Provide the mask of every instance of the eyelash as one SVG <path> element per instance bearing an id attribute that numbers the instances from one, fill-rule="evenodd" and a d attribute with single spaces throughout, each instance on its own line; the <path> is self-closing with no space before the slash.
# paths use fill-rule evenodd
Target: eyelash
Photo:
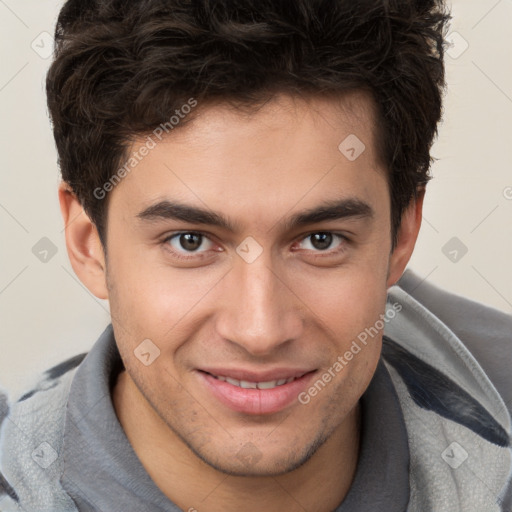
<path id="1" fill-rule="evenodd" d="M 182 231 L 169 234 L 162 242 L 167 250 L 171 252 L 175 258 L 186 261 L 200 257 L 204 257 L 204 252 L 190 252 L 190 256 L 184 256 L 182 252 L 172 249 L 169 243 L 171 240 L 182 235 L 187 234 L 197 235 L 205 238 L 214 243 L 205 232 L 198 231 Z M 316 253 L 313 257 L 320 257 L 331 256 L 341 254 L 346 250 L 346 245 L 350 241 L 345 235 L 329 231 L 320 231 L 316 230 L 304 235 L 299 239 L 300 243 L 315 234 L 324 233 L 332 235 L 340 240 L 340 245 L 337 249 L 331 250 L 328 249 L 324 251 L 313 251 Z"/>
<path id="2" fill-rule="evenodd" d="M 312 236 L 312 235 L 321 233 L 324 234 L 329 234 L 339 239 L 340 245 L 335 249 L 319 250 L 313 251 L 314 257 L 325 257 L 342 254 L 346 249 L 346 245 L 349 240 L 346 236 L 342 234 L 329 231 L 313 231 L 303 236 L 299 241 L 302 242 Z"/>
<path id="3" fill-rule="evenodd" d="M 200 258 L 204 257 L 204 253 L 200 252 L 190 252 L 190 256 L 184 256 L 184 253 L 175 250 L 171 247 L 169 243 L 172 239 L 180 236 L 185 234 L 189 234 L 201 236 L 207 239 L 212 242 L 207 234 L 199 231 L 179 231 L 181 232 L 176 232 L 166 237 L 163 241 L 164 246 L 168 251 L 172 253 L 173 257 L 174 257 L 180 260 L 186 261 L 200 257 Z"/>

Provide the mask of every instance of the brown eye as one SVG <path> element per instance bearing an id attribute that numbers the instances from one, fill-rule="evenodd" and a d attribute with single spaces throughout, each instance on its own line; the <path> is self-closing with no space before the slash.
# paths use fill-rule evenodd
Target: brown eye
<path id="1" fill-rule="evenodd" d="M 201 253 L 211 248 L 213 244 L 207 237 L 200 233 L 190 232 L 183 232 L 181 233 L 177 233 L 167 238 L 166 242 L 170 245 L 173 250 L 178 253 Z"/>
<path id="2" fill-rule="evenodd" d="M 311 245 L 316 249 L 321 250 L 325 250 L 329 248 L 333 241 L 333 237 L 331 233 L 320 232 L 310 235 Z"/>
<path id="3" fill-rule="evenodd" d="M 182 248 L 188 251 L 195 251 L 201 246 L 202 240 L 202 236 L 197 234 L 189 233 L 179 235 L 179 243 Z"/>
<path id="4" fill-rule="evenodd" d="M 300 248 L 313 252 L 325 252 L 332 253 L 336 252 L 344 247 L 347 238 L 342 235 L 330 232 L 316 232 L 308 235 L 303 238 L 300 243 Z"/>

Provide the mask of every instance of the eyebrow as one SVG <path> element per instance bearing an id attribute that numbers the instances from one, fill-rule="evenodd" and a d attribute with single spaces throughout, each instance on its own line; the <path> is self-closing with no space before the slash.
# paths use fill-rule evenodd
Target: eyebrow
<path id="1" fill-rule="evenodd" d="M 221 214 L 206 209 L 167 200 L 163 200 L 139 212 L 136 217 L 144 221 L 152 222 L 162 220 L 179 220 L 195 224 L 204 224 L 219 227 L 232 232 L 236 232 L 239 225 L 232 222 Z M 368 203 L 356 198 L 347 198 L 345 199 L 324 202 L 318 206 L 295 214 L 288 219 L 284 221 L 284 230 L 290 230 L 300 227 L 321 222 L 351 218 L 373 218 L 374 210 Z"/>

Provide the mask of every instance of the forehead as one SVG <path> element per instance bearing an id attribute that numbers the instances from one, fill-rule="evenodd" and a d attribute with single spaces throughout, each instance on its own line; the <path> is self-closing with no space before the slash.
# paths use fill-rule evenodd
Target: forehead
<path id="1" fill-rule="evenodd" d="M 210 101 L 197 107 L 186 121 L 171 134 L 176 143 L 195 144 L 199 139 L 205 143 L 218 143 L 220 139 L 227 142 L 236 135 L 241 136 L 245 133 L 255 134 L 256 132 L 279 133 L 288 138 L 308 135 L 313 143 L 312 132 L 324 135 L 329 129 L 339 135 L 345 131 L 358 132 L 361 138 L 365 138 L 369 146 L 374 146 L 376 133 L 375 118 L 376 105 L 371 94 L 362 90 L 334 93 L 294 95 L 278 93 L 265 101 L 252 105 L 241 105 L 235 106 L 222 101 Z M 264 141 L 264 137 L 258 140 Z"/>
<path id="2" fill-rule="evenodd" d="M 312 207 L 320 201 L 336 200 L 345 196 L 356 197 L 368 202 L 368 196 L 376 193 L 387 194 L 387 182 L 384 171 L 379 165 L 375 145 L 374 107 L 370 97 L 361 91 L 339 95 L 301 97 L 278 94 L 257 109 L 240 110 L 224 103 L 198 105 L 190 121 L 176 128 L 155 145 L 111 192 L 110 207 L 124 206 L 132 211 L 146 208 L 156 201 L 169 198 L 219 211 L 229 209 L 233 215 L 255 215 L 264 223 L 273 223 L 277 215 L 299 203 L 302 208 Z M 130 148 L 128 158 L 140 149 L 147 141 L 147 137 L 139 137 Z"/>

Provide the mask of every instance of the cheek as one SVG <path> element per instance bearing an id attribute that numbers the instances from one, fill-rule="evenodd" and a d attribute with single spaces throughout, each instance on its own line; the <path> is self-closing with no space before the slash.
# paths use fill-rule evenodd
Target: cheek
<path id="1" fill-rule="evenodd" d="M 333 375 L 331 391 L 324 396 L 325 403 L 329 406 L 329 396 L 333 401 L 332 407 L 336 409 L 337 397 L 342 393 L 346 398 L 348 404 L 354 404 L 370 381 L 380 356 L 382 339 L 382 321 L 379 316 L 384 313 L 387 293 L 386 284 L 386 266 L 375 261 L 374 265 L 354 265 L 350 268 L 340 268 L 335 271 L 331 270 L 322 277 L 318 274 L 316 280 L 306 279 L 296 282 L 297 294 L 307 298 L 307 303 L 316 318 L 317 326 L 316 333 L 320 329 L 325 334 L 318 349 L 329 353 L 324 360 L 325 367 L 321 371 Z"/>
<path id="2" fill-rule="evenodd" d="M 373 264 L 367 265 L 358 265 L 354 264 L 336 269 L 330 269 L 326 272 L 315 272 L 314 276 L 305 274 L 294 279 L 293 288 L 295 293 L 304 301 L 320 322 L 331 334 L 336 334 L 338 339 L 347 340 L 347 337 L 355 337 L 365 328 L 373 326 L 384 311 L 387 293 L 386 285 L 387 265 L 377 261 Z"/>
<path id="3" fill-rule="evenodd" d="M 116 263 L 108 266 L 109 297 L 113 320 L 121 324 L 135 338 L 165 339 L 174 328 L 181 327 L 181 322 L 200 302 L 204 300 L 222 277 L 222 269 L 211 270 L 199 269 L 190 270 L 174 268 L 162 262 L 162 257 L 158 257 L 156 248 L 149 254 L 135 251 L 117 258 L 112 253 L 112 260 Z"/>

